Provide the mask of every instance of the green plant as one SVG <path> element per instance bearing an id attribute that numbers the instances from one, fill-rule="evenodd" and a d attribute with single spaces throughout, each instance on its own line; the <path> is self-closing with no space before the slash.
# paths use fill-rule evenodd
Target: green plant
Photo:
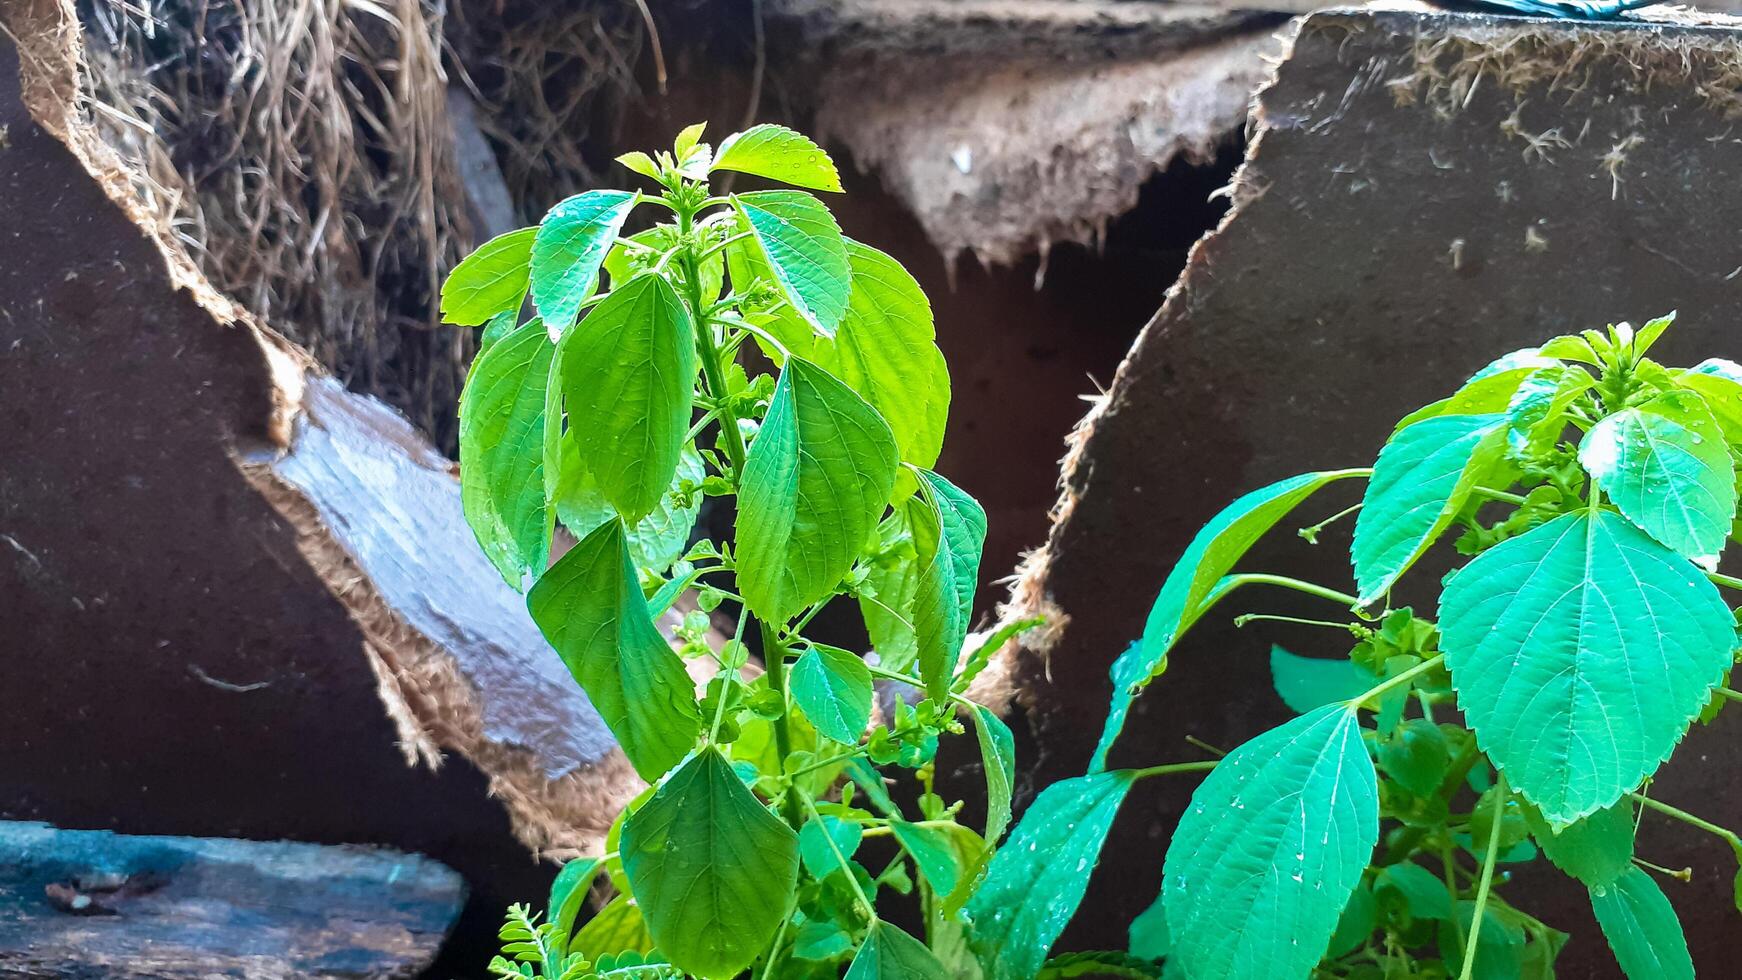
<path id="1" fill-rule="evenodd" d="M 1692 724 L 1742 696 L 1724 686 L 1738 653 L 1736 618 L 1718 590 L 1742 585 L 1715 570 L 1734 526 L 1742 445 L 1742 365 L 1717 359 L 1672 371 L 1645 356 L 1673 317 L 1634 330 L 1626 324 L 1557 339 L 1498 359 L 1453 394 L 1402 419 L 1371 468 L 1300 475 L 1242 496 L 1201 530 L 1163 584 L 1140 640 L 1113 665 L 1114 700 L 1088 775 L 1049 787 L 1028 810 L 969 907 L 991 978 L 1029 977 L 1074 910 L 1114 813 L 1135 776 L 1210 769 L 1167 847 L 1161 896 L 1131 928 L 1132 952 L 1192 980 L 1322 977 L 1548 977 L 1567 936 L 1505 900 L 1498 868 L 1543 856 L 1588 890 L 1594 912 L 1622 969 L 1633 979 L 1694 976 L 1678 917 L 1650 873 L 1686 878 L 1634 855 L 1635 824 L 1649 811 L 1712 832 L 1742 856 L 1738 835 L 1647 795 L 1653 775 Z M 1354 643 L 1346 659 L 1312 659 L 1272 650 L 1275 689 L 1300 716 L 1215 760 L 1142 770 L 1107 770 L 1107 759 L 1136 694 L 1162 672 L 1177 638 L 1229 593 L 1256 585 L 1291 588 L 1351 613 L 1328 621 L 1248 614 L 1235 622 L 1278 621 L 1347 633 Z M 1300 533 L 1311 542 L 1329 521 L 1358 512 L 1353 537 L 1354 595 L 1281 576 L 1233 571 L 1255 541 L 1323 486 L 1366 478 L 1362 502 Z M 1393 585 L 1440 537 L 1457 528 L 1456 551 L 1470 559 L 1444 580 L 1435 621 L 1389 603 Z"/>
<path id="2" fill-rule="evenodd" d="M 709 148 L 699 125 L 683 130 L 670 153 L 629 153 L 618 161 L 658 187 L 652 192 L 593 190 L 558 203 L 538 225 L 490 240 L 456 268 L 441 293 L 446 319 L 486 327 L 460 405 L 462 503 L 482 548 L 512 586 L 527 589 L 528 608 L 650 788 L 618 821 L 604 859 L 564 867 L 565 888 L 542 925 L 523 907 L 511 912 L 497 973 L 565 980 L 667 969 L 709 978 L 759 976 L 941 977 L 962 952 L 959 915 L 1009 817 L 1014 743 L 1006 726 L 963 693 L 1008 632 L 963 658 L 986 524 L 981 507 L 930 467 L 940 450 L 951 389 L 925 295 L 890 256 L 844 237 L 828 209 L 808 192 L 786 189 L 715 195 L 709 176 L 726 170 L 820 191 L 841 190 L 834 163 L 809 139 L 781 126 L 759 125 Z M 965 730 L 958 711 L 975 725 L 989 789 L 984 836 L 962 825 L 933 780 L 938 736 Z M 878 661 L 804 638 L 813 616 L 838 597 L 858 603 Z M 736 499 L 732 538 L 690 543 L 699 510 L 707 497 Z M 878 916 L 878 898 L 911 892 L 928 927 L 924 945 Z M 619 894 L 578 932 L 570 902 L 603 871 Z M 924 696 L 873 725 L 873 678 L 904 682 Z M 895 803 L 872 764 L 910 769 L 918 780 L 917 820 Z M 684 596 L 691 603 L 676 651 L 653 623 Z M 699 698 L 684 659 L 713 662 L 714 674 Z M 626 236 L 624 225 L 638 207 L 670 219 Z M 716 610 L 736 624 L 727 642 L 707 641 Z M 551 563 L 556 522 L 580 540 Z M 528 293 L 538 315 L 520 320 Z"/>

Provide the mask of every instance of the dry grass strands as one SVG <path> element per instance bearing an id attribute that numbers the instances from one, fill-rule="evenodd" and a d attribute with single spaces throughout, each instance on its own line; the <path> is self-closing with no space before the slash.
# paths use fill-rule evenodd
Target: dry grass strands
<path id="1" fill-rule="evenodd" d="M 135 191 L 215 286 L 312 351 L 353 388 L 383 396 L 444 445 L 453 439 L 452 407 L 465 371 L 468 334 L 436 328 L 438 280 L 470 241 L 446 117 L 439 5 L 418 0 L 81 0 L 88 60 L 88 119 L 133 168 Z"/>

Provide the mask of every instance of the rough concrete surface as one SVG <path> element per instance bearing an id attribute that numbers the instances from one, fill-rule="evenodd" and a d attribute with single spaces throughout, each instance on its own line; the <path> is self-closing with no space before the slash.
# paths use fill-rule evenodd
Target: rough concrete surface
<path id="1" fill-rule="evenodd" d="M 1742 35 L 1729 22 L 1664 11 L 1659 22 L 1582 25 L 1413 11 L 1332 11 L 1310 15 L 1256 108 L 1247 160 L 1233 187 L 1235 207 L 1194 250 L 1183 274 L 1079 433 L 1049 542 L 1015 588 L 1017 608 L 1053 608 L 1063 625 L 1022 662 L 1038 761 L 1037 784 L 1083 771 L 1110 689 L 1107 666 L 1138 634 L 1162 578 L 1199 526 L 1237 494 L 1302 471 L 1369 464 L 1398 417 L 1445 394 L 1495 356 L 1568 331 L 1680 309 L 1681 319 L 1656 352 L 1673 364 L 1742 354 L 1742 120 Z M 1271 690 L 1265 653 L 1271 642 L 1329 655 L 1342 648 L 1326 632 L 1258 624 L 1236 632 L 1228 620 L 1242 610 L 1322 614 L 1309 600 L 1255 591 L 1196 626 L 1140 702 L 1114 755 L 1115 765 L 1203 758 L 1184 736 L 1229 748 L 1288 717 Z M 1155 896 L 1165 841 L 1195 783 L 1182 777 L 1134 792 L 1085 907 L 1060 948 L 1098 948 L 1122 942 L 1124 925 Z M 1687 925 L 1696 964 L 1719 973 L 1734 953 L 1733 856 L 1721 841 L 1647 815 L 1639 853 L 1662 866 L 1693 868 L 1693 883 L 1665 885 Z M 1742 714 L 1732 711 L 1690 735 L 1652 792 L 1723 824 L 1742 824 L 1742 784 L 1733 779 Z M 1582 891 L 1551 870 L 1531 870 L 1507 894 L 1576 939 L 1563 958 L 1562 977 L 1617 976 Z M 1290 533 L 1342 508 L 1359 489 L 1317 498 L 1243 565 L 1348 586 L 1347 535 L 1325 534 L 1316 550 Z M 1444 545 L 1414 575 L 1429 587 L 1449 563 Z"/>

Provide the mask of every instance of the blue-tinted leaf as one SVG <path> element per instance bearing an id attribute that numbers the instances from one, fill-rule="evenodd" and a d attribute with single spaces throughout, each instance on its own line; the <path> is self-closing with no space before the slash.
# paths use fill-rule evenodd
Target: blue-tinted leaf
<path id="1" fill-rule="evenodd" d="M 1534 837 L 1550 861 L 1568 875 L 1590 886 L 1609 885 L 1632 865 L 1636 820 L 1633 805 L 1625 800 L 1560 828 L 1552 827 L 1532 810 L 1525 810 Z"/>
<path id="2" fill-rule="evenodd" d="M 1568 514 L 1500 544 L 1473 560 L 1449 580 L 1441 600 L 1442 646 L 1462 708 L 1484 751 L 1551 823 L 1564 825 L 1612 804 L 1652 773 L 1671 751 L 1729 665 L 1736 642 L 1735 623 L 1714 586 L 1694 567 L 1612 512 Z"/>
<path id="3" fill-rule="evenodd" d="M 1668 547 L 1707 568 L 1714 570 L 1736 514 L 1736 479 L 1730 452 L 1715 418 L 1699 395 L 1677 390 L 1603 418 L 1591 428 L 1579 445 L 1579 460 L 1594 481 L 1627 518 Z"/>
<path id="4" fill-rule="evenodd" d="M 793 309 L 823 335 L 832 335 L 846 312 L 850 296 L 852 275 L 845 241 L 830 211 L 812 195 L 798 191 L 764 191 L 735 195 L 733 199 L 777 284 Z"/>
<path id="5" fill-rule="evenodd" d="M 1378 838 L 1377 779 L 1353 711 L 1334 704 L 1310 712 L 1243 745 L 1225 758 L 1199 787 L 1171 840 L 1164 867 L 1164 901 L 1175 954 L 1193 980 L 1253 979 L 1306 976 L 1325 951 Z"/>
<path id="6" fill-rule="evenodd" d="M 551 209 L 540 224 L 531 251 L 531 290 L 534 302 L 545 321 L 560 330 L 573 323 L 582 303 L 595 289 L 599 269 L 638 197 L 635 193 L 612 190 L 594 190 L 568 198 Z"/>
<path id="7" fill-rule="evenodd" d="M 1636 867 L 1628 867 L 1612 884 L 1590 887 L 1593 911 L 1621 967 L 1630 980 L 1693 980 L 1695 972 L 1679 920 L 1671 904 L 1647 873 Z"/>
<path id="8" fill-rule="evenodd" d="M 1398 431 L 1380 453 L 1358 515 L 1351 552 L 1361 601 L 1368 604 L 1380 598 L 1450 523 L 1485 470 L 1503 457 L 1506 416 L 1499 414 L 1437 416 L 1421 420 Z"/>
<path id="9" fill-rule="evenodd" d="M 1006 845 L 994 856 L 987 879 L 964 909 L 973 926 L 972 940 L 988 980 L 1030 980 L 1038 973 L 1050 948 L 1077 909 L 1111 823 L 1133 780 L 1130 772 L 1106 772 L 1055 783 L 1040 794 L 1026 812 Z"/>
<path id="10" fill-rule="evenodd" d="M 1328 704 L 1344 702 L 1359 696 L 1379 683 L 1377 677 L 1345 658 L 1329 659 L 1300 656 L 1273 645 L 1270 656 L 1273 685 L 1278 695 L 1289 708 L 1303 714 Z"/>

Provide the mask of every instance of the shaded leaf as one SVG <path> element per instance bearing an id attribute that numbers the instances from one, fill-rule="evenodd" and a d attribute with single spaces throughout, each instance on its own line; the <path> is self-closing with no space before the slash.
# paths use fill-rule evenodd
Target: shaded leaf
<path id="1" fill-rule="evenodd" d="M 545 404 L 554 349 L 541 322 L 535 318 L 480 354 L 470 373 L 459 404 L 461 498 L 464 514 L 487 557 L 513 588 L 522 590 L 527 575 L 542 572 L 548 563 L 552 517 L 545 492 L 544 456 Z"/>
<path id="2" fill-rule="evenodd" d="M 1305 713 L 1325 705 L 1351 700 L 1375 686 L 1377 677 L 1345 658 L 1331 659 L 1303 657 L 1273 644 L 1270 659 L 1273 685 L 1278 695 L 1287 706 L 1298 713 Z"/>
<path id="3" fill-rule="evenodd" d="M 769 409 L 745 463 L 737 520 L 739 588 L 752 612 L 770 622 L 783 623 L 805 607 L 830 595 L 848 572 L 875 527 L 893 492 L 897 464 L 895 443 L 889 428 L 870 406 L 839 381 L 811 363 L 793 357 L 782 370 Z"/>
<path id="4" fill-rule="evenodd" d="M 886 922 L 874 920 L 865 940 L 845 975 L 844 980 L 948 980 L 949 975 L 928 948 L 916 939 Z"/>
<path id="5" fill-rule="evenodd" d="M 979 704 L 973 704 L 970 709 L 975 725 L 987 786 L 987 817 L 985 840 L 995 846 L 1010 822 L 1015 770 L 1014 738 L 1009 728 L 988 708 Z"/>
<path id="6" fill-rule="evenodd" d="M 957 662 L 968 631 L 986 531 L 985 512 L 973 498 L 930 470 L 919 470 L 920 496 L 907 502 L 919 569 L 912 614 L 920 673 L 929 696 L 942 703 L 948 697 Z"/>
<path id="7" fill-rule="evenodd" d="M 683 664 L 654 626 L 630 559 L 621 522 L 613 519 L 597 528 L 553 565 L 534 585 L 527 598 L 532 617 L 578 681 L 642 778 L 654 781 L 690 752 L 700 731 L 701 719 L 692 684 Z"/>
<path id="8" fill-rule="evenodd" d="M 735 195 L 732 202 L 742 216 L 778 286 L 795 311 L 823 335 L 832 335 L 847 310 L 851 288 L 851 271 L 845 241 L 833 216 L 821 202 L 807 193 L 796 191 L 764 191 Z"/>
<path id="9" fill-rule="evenodd" d="M 568 937 L 591 884 L 603 865 L 602 859 L 582 856 L 565 863 L 554 880 L 550 892 L 547 908 L 548 920 L 557 927 L 558 936 Z"/>
<path id="10" fill-rule="evenodd" d="M 651 512 L 626 530 L 632 563 L 638 568 L 663 575 L 686 550 L 704 498 L 699 489 L 707 475 L 702 458 L 688 443 L 682 449 L 673 482 Z M 568 439 L 561 448 L 562 464 L 555 502 L 558 519 L 577 537 L 583 537 L 601 524 L 620 516 L 580 462 L 579 450 Z"/>
<path id="11" fill-rule="evenodd" d="M 1525 815 L 1535 839 L 1548 859 L 1563 872 L 1589 886 L 1609 885 L 1632 865 L 1636 820 L 1633 805 L 1624 800 L 1558 829 L 1551 826 L 1532 808 L 1525 808 Z"/>
<path id="12" fill-rule="evenodd" d="M 569 421 L 568 437 L 574 441 L 582 463 L 608 501 L 629 523 L 639 522 L 660 504 L 673 482 L 691 422 L 696 361 L 692 323 L 688 311 L 668 282 L 659 276 L 639 276 L 614 291 L 587 316 L 564 333 L 559 344 L 559 368 Z"/>
<path id="13" fill-rule="evenodd" d="M 624 868 L 657 947 L 678 967 L 709 980 L 733 977 L 748 966 L 768 945 L 787 914 L 796 885 L 799 863 L 797 835 L 754 796 L 715 748 L 704 748 L 665 779 L 651 799 L 625 821 L 621 839 Z"/>
<path id="14" fill-rule="evenodd" d="M 621 893 L 589 920 L 575 935 L 570 945 L 571 949 L 591 957 L 625 953 L 651 953 L 654 949 L 653 941 L 639 907 L 630 896 Z"/>

